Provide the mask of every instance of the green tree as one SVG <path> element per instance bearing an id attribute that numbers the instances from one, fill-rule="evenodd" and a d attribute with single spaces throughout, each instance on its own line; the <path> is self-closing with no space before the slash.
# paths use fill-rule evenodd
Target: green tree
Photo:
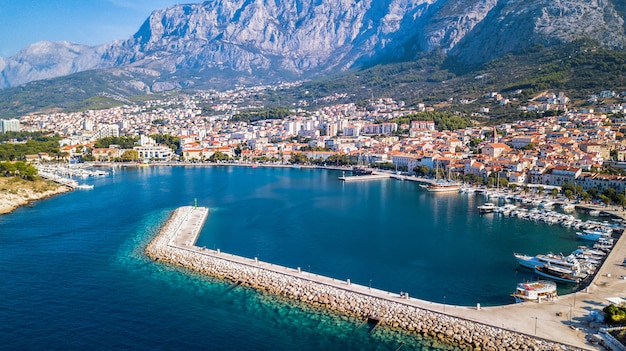
<path id="1" fill-rule="evenodd" d="M 38 170 L 33 166 L 22 161 L 18 161 L 14 163 L 15 169 L 14 175 L 18 176 L 21 178 L 28 180 L 34 180 L 38 172 Z"/>
<path id="2" fill-rule="evenodd" d="M 139 139 L 139 137 L 133 137 L 121 136 L 119 137 L 107 137 L 98 139 L 94 144 L 94 148 L 108 148 L 112 145 L 119 145 L 121 149 L 131 149 Z"/>
<path id="3" fill-rule="evenodd" d="M 555 198 L 558 196 L 559 190 L 557 188 L 553 188 L 551 191 L 552 196 Z"/>
<path id="4" fill-rule="evenodd" d="M 537 192 L 540 196 L 544 193 L 545 189 L 543 186 L 538 186 L 537 188 Z"/>
<path id="5" fill-rule="evenodd" d="M 422 165 L 414 167 L 413 172 L 418 176 L 424 177 L 425 176 L 430 176 L 434 174 L 433 170 L 429 167 L 424 165 Z"/>
<path id="6" fill-rule="evenodd" d="M 125 151 L 124 152 L 120 157 L 121 161 L 126 162 L 137 161 L 139 158 L 139 154 L 137 150 L 130 149 Z"/>
<path id="7" fill-rule="evenodd" d="M 592 198 L 591 194 L 587 193 L 589 192 L 584 192 L 580 195 L 582 196 L 582 200 L 586 203 L 589 203 Z"/>
<path id="8" fill-rule="evenodd" d="M 7 161 L 8 162 L 0 162 L 0 172 L 6 177 L 14 176 L 16 174 L 17 168 L 15 164 L 15 163 Z"/>
<path id="9" fill-rule="evenodd" d="M 610 205 L 611 203 L 611 199 L 607 196 L 603 194 L 600 194 L 599 197 L 600 201 L 606 204 L 606 205 Z"/>
<path id="10" fill-rule="evenodd" d="M 619 307 L 613 304 L 612 304 L 602 309 L 605 314 L 605 319 L 608 323 L 615 324 L 624 324 L 626 321 L 626 312 L 623 307 Z"/>
<path id="11" fill-rule="evenodd" d="M 564 194 L 567 199 L 571 200 L 573 198 L 574 194 L 572 190 L 568 189 L 564 191 Z"/>
<path id="12" fill-rule="evenodd" d="M 180 138 L 167 134 L 155 134 L 149 136 L 153 139 L 154 139 L 157 144 L 162 144 L 166 145 L 172 149 L 174 151 L 175 151 L 179 150 L 180 146 Z"/>
<path id="13" fill-rule="evenodd" d="M 295 164 L 305 164 L 309 162 L 309 160 L 307 156 L 303 153 L 302 152 L 292 153 L 290 160 L 290 163 Z"/>
<path id="14" fill-rule="evenodd" d="M 227 154 L 223 153 L 220 151 L 215 151 L 208 159 L 208 161 L 212 162 L 225 161 L 229 160 L 230 158 Z"/>
<path id="15" fill-rule="evenodd" d="M 622 207 L 622 209 L 626 208 L 626 197 L 625 195 L 620 193 L 616 196 L 616 200 L 615 203 Z"/>

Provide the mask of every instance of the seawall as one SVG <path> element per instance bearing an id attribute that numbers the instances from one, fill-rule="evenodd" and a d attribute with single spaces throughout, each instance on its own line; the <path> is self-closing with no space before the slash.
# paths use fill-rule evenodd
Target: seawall
<path id="1" fill-rule="evenodd" d="M 259 290 L 305 302 L 318 307 L 355 317 L 363 320 L 369 318 L 377 320 L 383 325 L 434 338 L 465 349 L 478 350 L 579 350 L 587 349 L 535 337 L 531 335 L 455 316 L 450 313 L 442 313 L 415 305 L 429 303 L 396 294 L 313 274 L 296 269 L 288 268 L 225 253 L 195 246 L 195 242 L 208 213 L 207 208 L 182 207 L 175 210 L 160 232 L 147 246 L 146 253 L 152 259 L 184 267 L 208 275 L 233 282 Z M 470 308 L 459 307 L 456 312 L 461 312 Z M 492 321 L 497 325 L 501 321 Z M 435 304 L 438 308 L 442 305 Z"/>

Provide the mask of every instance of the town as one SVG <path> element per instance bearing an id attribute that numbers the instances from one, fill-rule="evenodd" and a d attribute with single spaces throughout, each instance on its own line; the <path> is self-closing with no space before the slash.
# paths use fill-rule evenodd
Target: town
<path id="1" fill-rule="evenodd" d="M 148 101 L 142 106 L 125 106 L 72 113 L 29 114 L 20 118 L 2 121 L 2 130 L 49 131 L 61 134 L 61 151 L 64 158 L 103 161 L 120 160 L 129 150 L 114 144 L 102 149 L 94 146 L 100 138 L 125 136 L 137 138 L 131 157 L 122 159 L 146 163 L 224 161 L 250 163 L 341 165 L 360 163 L 369 167 L 384 168 L 408 175 L 433 176 L 434 169 L 469 183 L 487 183 L 500 186 L 532 184 L 553 187 L 573 183 L 594 196 L 612 188 L 618 196 L 626 192 L 626 177 L 620 175 L 620 168 L 626 167 L 625 119 L 623 113 L 626 103 L 606 105 L 594 110 L 592 105 L 582 110 L 568 109 L 569 98 L 561 92 L 545 92 L 516 109 L 520 111 L 548 111 L 545 117 L 495 125 L 472 125 L 456 130 L 443 130 L 434 121 L 419 117 L 436 109 L 421 104 L 415 108 L 406 108 L 403 102 L 387 98 L 372 100 L 364 106 L 351 103 L 337 104 L 311 111 L 294 106 L 284 118 L 252 120 L 231 118 L 251 109 L 241 104 L 246 97 L 260 93 L 269 87 L 238 88 L 226 92 L 208 91 L 161 100 Z M 159 144 L 149 135 L 169 135 L 179 138 L 180 146 L 173 147 Z M 505 105 L 511 101 L 494 91 L 483 97 L 494 104 Z M 589 98 L 589 103 L 601 98 L 622 96 L 610 91 L 604 91 Z M 50 154 L 28 155 L 29 160 L 51 160 Z M 612 196 L 614 201 L 626 206 L 626 198 Z M 324 99 L 330 101 L 342 96 L 335 94 Z M 488 113 L 489 107 L 482 107 L 480 113 Z M 611 203 L 611 197 L 605 196 L 602 201 Z M 210 114 L 200 107 L 209 105 Z"/>

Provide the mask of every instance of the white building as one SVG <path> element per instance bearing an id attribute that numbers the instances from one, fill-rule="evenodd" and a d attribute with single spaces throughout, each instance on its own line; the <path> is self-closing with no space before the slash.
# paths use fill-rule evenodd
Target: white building
<path id="1" fill-rule="evenodd" d="M 119 130 L 119 126 L 116 124 L 107 124 L 99 126 L 98 130 L 94 133 L 93 138 L 95 140 L 107 137 L 119 137 L 120 135 Z"/>
<path id="2" fill-rule="evenodd" d="M 163 145 L 157 145 L 154 139 L 142 135 L 139 142 L 141 146 L 136 146 L 132 149 L 137 150 L 139 159 L 143 161 L 149 161 L 154 160 L 159 161 L 163 161 L 171 159 L 172 154 L 172 150 L 168 147 Z"/>
<path id="3" fill-rule="evenodd" d="M 2 133 L 5 133 L 9 131 L 15 131 L 19 132 L 20 130 L 20 123 L 18 119 L 10 119 L 6 120 L 2 120 L 0 125 L 0 129 Z"/>

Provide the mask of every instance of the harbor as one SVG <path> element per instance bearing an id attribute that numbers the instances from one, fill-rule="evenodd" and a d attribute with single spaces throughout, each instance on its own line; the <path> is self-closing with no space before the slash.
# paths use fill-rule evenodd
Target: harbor
<path id="1" fill-rule="evenodd" d="M 606 297 L 619 296 L 626 286 L 626 280 L 618 278 L 622 268 L 622 259 L 626 253 L 623 243 L 618 242 L 616 249 L 611 252 L 588 288 L 582 291 L 542 303 L 526 303 L 493 307 L 474 307 L 446 305 L 413 298 L 404 293 L 394 293 L 307 272 L 298 267 L 290 268 L 276 265 L 253 258 L 241 257 L 193 245 L 209 210 L 190 207 L 184 207 L 177 209 L 159 234 L 149 245 L 146 251 L 149 256 L 160 261 L 183 266 L 196 271 L 257 289 L 299 300 L 362 319 L 375 318 L 378 323 L 440 338 L 455 345 L 477 347 L 484 349 L 517 348 L 521 345 L 534 345 L 535 349 L 554 349 L 559 348 L 592 350 L 597 348 L 587 342 L 585 336 L 598 332 L 582 317 L 592 311 L 607 303 Z"/>
<path id="2" fill-rule="evenodd" d="M 91 177 L 99 177 L 109 175 L 109 172 L 98 170 L 92 170 L 84 167 L 57 165 L 46 165 L 38 164 L 36 167 L 38 171 L 38 175 L 44 178 L 69 187 L 73 189 L 80 189 L 85 190 L 94 189 L 92 184 L 79 183 L 77 179 L 85 179 Z"/>

